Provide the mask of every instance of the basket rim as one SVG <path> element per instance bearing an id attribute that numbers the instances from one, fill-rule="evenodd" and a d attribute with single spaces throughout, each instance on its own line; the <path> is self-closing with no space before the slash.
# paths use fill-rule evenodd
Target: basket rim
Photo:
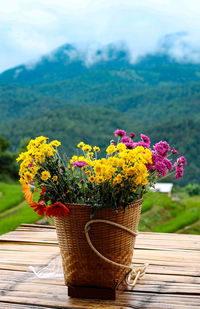
<path id="1" fill-rule="evenodd" d="M 92 207 L 88 204 L 86 204 L 82 203 L 84 204 L 76 203 L 66 203 L 65 206 L 74 207 L 81 206 L 79 207 L 87 208 L 91 209 Z M 139 205 L 137 204 L 142 204 L 143 200 L 143 198 L 141 198 L 133 202 L 129 203 L 127 207 L 132 206 Z M 103 209 L 113 209 L 111 208 L 100 208 Z M 121 208 L 120 206 L 119 209 Z"/>

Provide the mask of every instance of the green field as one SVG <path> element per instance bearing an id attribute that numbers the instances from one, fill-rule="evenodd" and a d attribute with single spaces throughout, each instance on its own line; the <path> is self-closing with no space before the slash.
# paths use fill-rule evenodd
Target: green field
<path id="1" fill-rule="evenodd" d="M 144 198 L 142 212 L 140 220 L 139 229 L 141 231 L 151 231 L 155 232 L 176 233 L 200 234 L 200 196 L 189 197 L 187 193 L 181 190 L 173 194 L 171 198 L 165 194 L 155 192 L 151 192 L 147 194 Z"/>
<path id="2" fill-rule="evenodd" d="M 10 184 L 0 183 L 0 235 L 8 232 L 16 228 L 22 223 L 33 223 L 40 219 L 41 217 L 36 214 L 24 200 L 21 185 L 19 184 Z"/>
<path id="3" fill-rule="evenodd" d="M 170 197 L 165 194 L 150 192 L 144 197 L 139 227 L 139 231 L 147 231 L 160 232 L 175 233 L 200 234 L 200 196 L 189 197 L 185 190 L 180 189 Z M 0 235 L 8 232 L 16 228 L 22 223 L 33 223 L 42 218 L 36 214 L 24 200 L 20 184 L 10 184 L 0 183 Z"/>

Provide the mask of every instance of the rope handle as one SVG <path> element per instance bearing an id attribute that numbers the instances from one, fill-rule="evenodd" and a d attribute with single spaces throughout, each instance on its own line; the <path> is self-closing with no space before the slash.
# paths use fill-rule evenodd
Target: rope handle
<path id="1" fill-rule="evenodd" d="M 100 253 L 93 245 L 89 236 L 88 230 L 89 232 L 89 225 L 96 223 L 104 223 L 115 226 L 122 229 L 126 231 L 134 237 L 138 235 L 138 233 L 132 231 L 126 227 L 123 226 L 119 224 L 108 220 L 96 219 L 97 220 L 92 220 L 88 221 L 85 225 L 84 230 L 86 237 L 88 243 L 91 249 L 101 258 L 105 261 L 113 265 L 125 268 L 131 270 L 127 275 L 125 279 L 126 284 L 133 287 L 136 284 L 137 280 L 141 278 L 145 273 L 148 264 L 144 264 L 143 266 L 139 267 L 136 269 L 130 266 L 121 264 L 113 261 L 107 258 Z"/>

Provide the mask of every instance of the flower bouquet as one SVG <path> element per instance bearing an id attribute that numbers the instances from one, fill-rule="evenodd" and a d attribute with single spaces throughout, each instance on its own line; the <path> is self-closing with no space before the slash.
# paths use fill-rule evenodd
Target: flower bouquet
<path id="1" fill-rule="evenodd" d="M 100 148 L 96 146 L 91 146 L 82 142 L 78 144 L 77 154 L 70 158 L 61 158 L 57 149 L 61 143 L 57 141 L 48 142 L 48 138 L 42 136 L 30 141 L 27 147 L 27 152 L 21 153 L 17 159 L 18 162 L 22 160 L 19 173 L 23 191 L 28 202 L 35 212 L 42 216 L 54 217 L 58 239 L 62 257 L 65 281 L 70 296 L 85 297 L 99 297 L 99 291 L 104 291 L 100 294 L 100 298 L 115 298 L 112 293 L 117 290 L 125 278 L 127 284 L 134 285 L 139 277 L 144 273 L 144 269 L 137 273 L 135 277 L 131 277 L 132 271 L 131 263 L 143 197 L 144 193 L 157 182 L 158 178 L 164 177 L 170 173 L 175 173 L 175 178 L 183 177 L 183 165 L 188 164 L 183 156 L 173 162 L 172 157 L 179 153 L 173 148 L 171 149 L 167 142 L 161 141 L 151 148 L 150 139 L 141 133 L 141 140 L 136 143 L 134 132 L 128 136 L 124 130 L 115 130 L 116 141 L 111 139 L 104 158 L 99 156 Z M 37 202 L 33 201 L 33 194 L 35 190 L 40 190 L 40 196 Z M 107 295 L 104 290 L 112 292 Z"/>

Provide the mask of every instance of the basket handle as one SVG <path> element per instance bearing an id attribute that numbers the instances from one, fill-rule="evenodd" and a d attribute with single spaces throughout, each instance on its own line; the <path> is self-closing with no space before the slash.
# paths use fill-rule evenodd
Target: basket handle
<path id="1" fill-rule="evenodd" d="M 126 231 L 134 237 L 138 235 L 138 233 L 132 231 L 126 227 L 123 226 L 119 224 L 108 220 L 96 219 L 97 220 L 92 220 L 88 221 L 85 225 L 84 230 L 86 237 L 86 239 L 91 249 L 101 258 L 105 261 L 113 265 L 129 269 L 131 270 L 131 272 L 127 274 L 127 275 L 125 280 L 128 285 L 133 286 L 136 284 L 137 280 L 141 278 L 145 273 L 146 268 L 148 265 L 149 264 L 145 264 L 141 267 L 138 267 L 136 270 L 131 266 L 121 264 L 113 261 L 107 258 L 100 253 L 93 245 L 89 236 L 88 230 L 89 225 L 96 223 L 104 223 L 115 226 Z"/>

